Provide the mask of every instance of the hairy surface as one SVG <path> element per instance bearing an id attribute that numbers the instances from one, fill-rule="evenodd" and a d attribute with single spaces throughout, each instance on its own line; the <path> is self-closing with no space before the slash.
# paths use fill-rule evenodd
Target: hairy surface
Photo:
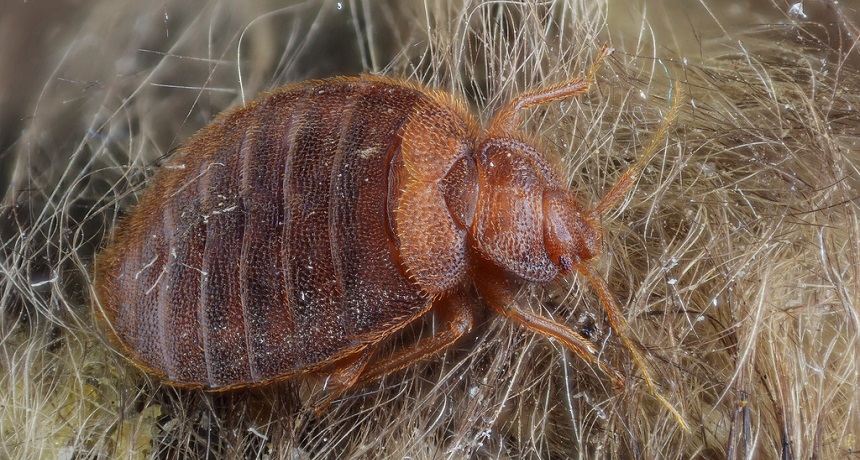
<path id="1" fill-rule="evenodd" d="M 858 16 L 839 2 L 823 0 L 795 5 L 755 1 L 729 7 L 718 1 L 564 2 L 297 1 L 289 3 L 203 0 L 195 2 L 68 2 L 45 8 L 27 1 L 0 15 L 0 194 L 0 458 L 106 457 L 279 458 L 845 458 L 860 452 L 860 309 L 858 196 L 860 191 Z M 603 316 L 596 294 L 579 277 L 519 293 L 518 303 L 571 324 L 627 376 L 628 386 L 617 392 L 603 374 L 555 344 L 490 316 L 476 319 L 473 333 L 445 352 L 342 397 L 319 417 L 306 404 L 326 383 L 309 378 L 249 391 L 215 394 L 166 387 L 138 371 L 101 339 L 91 313 L 93 255 L 122 216 L 137 203 L 148 179 L 183 141 L 222 111 L 281 84 L 326 76 L 369 72 L 411 79 L 459 96 L 485 117 L 516 93 L 581 76 L 604 42 L 618 49 L 597 74 L 597 85 L 585 97 L 524 112 L 526 128 L 557 165 L 585 208 L 599 199 L 644 149 L 668 109 L 672 84 L 680 81 L 689 100 L 658 153 L 624 203 L 604 217 L 603 272 L 660 389 L 693 429 L 687 433 L 651 394 Z M 438 325 L 430 319 L 402 331 L 389 349 L 433 333 Z M 459 209 L 453 217 L 466 220 L 473 210 Z"/>

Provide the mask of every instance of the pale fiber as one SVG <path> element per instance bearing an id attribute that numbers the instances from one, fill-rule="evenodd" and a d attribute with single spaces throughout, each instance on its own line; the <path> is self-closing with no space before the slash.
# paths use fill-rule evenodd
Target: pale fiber
<path id="1" fill-rule="evenodd" d="M 860 145 L 858 52 L 852 48 L 860 21 L 836 1 L 804 2 L 803 17 L 772 1 L 740 11 L 718 1 L 576 2 L 366 1 L 294 2 L 111 2 L 71 3 L 33 12 L 37 1 L 15 6 L 15 15 L 0 15 L 0 94 L 4 94 L 0 151 L 0 458 L 145 458 L 149 456 L 231 458 L 723 458 L 845 458 L 860 450 L 860 314 L 858 308 Z M 689 101 L 630 196 L 603 220 L 606 253 L 600 268 L 620 302 L 661 393 L 677 407 L 693 431 L 687 434 L 638 379 L 629 354 L 607 325 L 594 292 L 578 283 L 520 293 L 520 302 L 567 320 L 593 339 L 605 356 L 631 377 L 628 388 L 616 393 L 603 375 L 557 345 L 501 321 L 479 322 L 475 333 L 444 354 L 343 397 L 318 421 L 303 405 L 314 384 L 297 382 L 247 393 L 212 395 L 161 388 L 108 349 L 95 333 L 89 306 L 92 255 L 121 213 L 129 209 L 162 157 L 221 111 L 281 83 L 322 76 L 370 71 L 419 80 L 466 98 L 479 113 L 487 113 L 521 90 L 581 75 L 604 42 L 617 48 L 587 97 L 535 110 L 527 122 L 585 204 L 595 201 L 639 155 L 666 112 L 671 82 L 680 81 Z M 432 323 L 404 331 L 405 342 L 434 329 Z"/>

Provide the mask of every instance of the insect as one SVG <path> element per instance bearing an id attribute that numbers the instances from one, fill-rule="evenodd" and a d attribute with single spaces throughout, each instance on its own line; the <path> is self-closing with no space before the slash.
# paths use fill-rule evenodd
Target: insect
<path id="1" fill-rule="evenodd" d="M 580 206 L 540 151 L 517 130 L 522 110 L 587 92 L 602 60 L 612 52 L 603 49 L 586 77 L 518 96 L 501 108 L 483 132 L 463 105 L 448 94 L 399 80 L 373 76 L 339 77 L 285 86 L 223 114 L 184 144 L 154 178 L 136 208 L 120 224 L 95 263 L 95 295 L 109 333 L 136 365 L 174 385 L 221 390 L 260 384 L 310 372 L 327 374 L 334 396 L 443 350 L 472 328 L 476 301 L 470 295 L 472 285 L 490 310 L 545 337 L 552 337 L 623 384 L 622 375 L 598 357 L 594 345 L 566 325 L 518 306 L 514 296 L 523 283 L 546 283 L 576 270 L 593 284 L 611 323 L 651 384 L 645 364 L 625 334 L 626 324 L 611 291 L 591 263 L 602 251 L 600 216 L 622 198 L 654 152 L 679 109 L 676 103 L 645 153 L 591 211 Z M 379 359 L 373 354 L 391 334 L 430 311 L 445 325 L 438 333 Z"/>

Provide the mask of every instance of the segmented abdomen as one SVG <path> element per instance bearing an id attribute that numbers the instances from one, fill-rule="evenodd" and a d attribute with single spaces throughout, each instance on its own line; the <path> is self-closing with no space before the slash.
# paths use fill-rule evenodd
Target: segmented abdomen
<path id="1" fill-rule="evenodd" d="M 399 173 L 389 167 L 400 146 L 399 131 L 422 94 L 414 88 L 388 80 L 364 77 L 326 80 L 291 86 L 265 96 L 243 108 L 228 112 L 185 144 L 158 173 L 137 207 L 120 225 L 112 241 L 96 262 L 97 295 L 120 343 L 142 364 L 174 382 L 215 388 L 256 382 L 292 374 L 328 361 L 423 311 L 428 302 L 404 273 L 388 217 L 389 183 L 397 183 Z"/>

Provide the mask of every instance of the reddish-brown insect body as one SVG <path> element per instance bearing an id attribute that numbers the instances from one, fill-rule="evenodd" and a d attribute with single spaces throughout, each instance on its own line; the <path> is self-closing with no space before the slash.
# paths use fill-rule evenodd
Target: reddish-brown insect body
<path id="1" fill-rule="evenodd" d="M 468 112 L 449 95 L 397 80 L 368 76 L 311 81 L 282 88 L 220 116 L 181 147 L 154 179 L 135 210 L 118 226 L 110 244 L 97 259 L 95 288 L 99 306 L 115 339 L 138 365 L 172 383 L 185 386 L 225 389 L 262 383 L 310 371 L 328 373 L 337 387 L 334 393 L 393 371 L 446 347 L 471 328 L 476 300 L 468 297 L 470 282 L 492 310 L 562 343 L 621 381 L 620 375 L 597 359 L 592 344 L 566 326 L 523 309 L 514 302 L 515 291 L 525 282 L 545 283 L 576 269 L 594 283 L 614 326 L 625 340 L 623 319 L 608 289 L 588 262 L 600 252 L 599 214 L 624 195 L 647 157 L 630 170 L 594 211 L 582 210 L 542 154 L 516 130 L 519 110 L 587 91 L 603 52 L 588 77 L 518 97 L 499 111 L 487 131 L 480 133 Z M 378 345 L 394 332 L 430 310 L 448 325 L 439 334 L 383 358 L 371 359 Z"/>

